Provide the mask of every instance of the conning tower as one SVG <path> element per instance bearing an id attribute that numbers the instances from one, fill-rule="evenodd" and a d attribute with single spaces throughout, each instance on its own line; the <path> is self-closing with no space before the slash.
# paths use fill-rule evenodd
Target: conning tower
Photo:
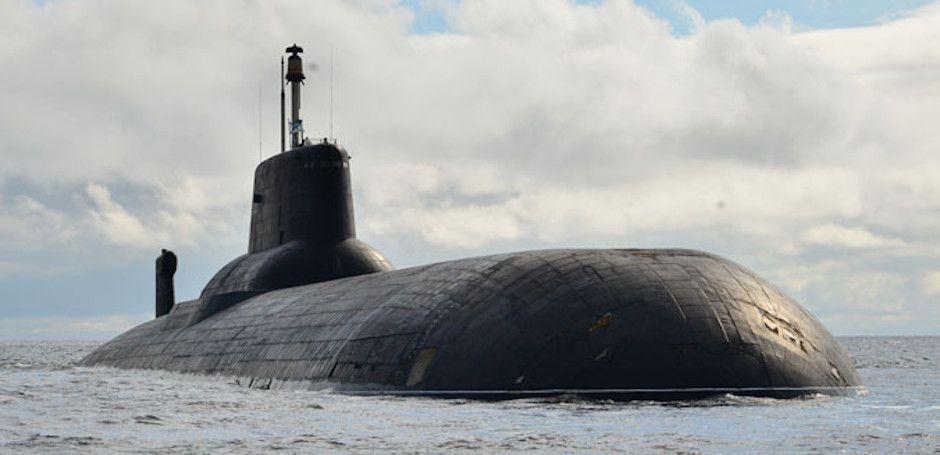
<path id="1" fill-rule="evenodd" d="M 291 148 L 260 163 L 255 172 L 248 254 L 239 257 L 224 267 L 210 280 L 200 296 L 201 308 L 190 323 L 194 323 L 245 299 L 272 290 L 358 275 L 393 270 L 392 266 L 378 251 L 356 238 L 348 152 L 326 139 L 314 144 L 303 136 L 303 125 L 300 115 L 300 88 L 305 78 L 300 54 L 304 51 L 296 44 L 288 48 L 288 71 L 284 78 L 291 86 L 291 109 L 290 128 Z M 282 139 L 285 125 L 282 120 Z"/>
<path id="2" fill-rule="evenodd" d="M 349 156 L 345 150 L 324 140 L 320 144 L 298 147 L 269 159 L 257 166 L 255 175 L 249 244 L 249 253 L 258 253 L 294 241 L 305 241 L 320 245 L 334 244 L 356 236 L 349 168 Z"/>

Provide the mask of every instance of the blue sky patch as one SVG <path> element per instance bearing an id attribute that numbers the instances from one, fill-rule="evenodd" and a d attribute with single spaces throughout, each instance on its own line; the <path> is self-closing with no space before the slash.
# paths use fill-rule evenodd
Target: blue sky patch
<path id="1" fill-rule="evenodd" d="M 675 0 L 635 0 L 636 4 L 653 12 L 656 16 L 669 21 L 677 35 L 689 35 L 693 24 L 681 10 L 683 4 L 692 7 L 707 21 L 733 17 L 748 25 L 756 25 L 770 13 L 783 13 L 789 16 L 797 29 L 819 29 L 856 27 L 872 25 L 903 16 L 909 12 L 933 3 L 929 0 L 897 0 L 890 2 L 879 0 L 774 0 L 755 2 L 729 2 L 714 0 L 690 0 L 683 2 Z M 415 11 L 416 17 L 411 30 L 417 34 L 444 33 L 450 29 L 442 3 L 431 0 L 401 0 L 401 4 Z M 576 0 L 580 4 L 598 4 L 605 0 Z"/>

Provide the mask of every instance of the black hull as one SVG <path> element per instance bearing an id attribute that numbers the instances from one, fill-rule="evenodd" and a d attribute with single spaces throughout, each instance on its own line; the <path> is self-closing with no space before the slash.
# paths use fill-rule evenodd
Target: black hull
<path id="1" fill-rule="evenodd" d="M 287 384 L 332 385 L 337 391 L 360 394 L 420 395 L 493 399 L 569 394 L 593 398 L 634 399 L 684 399 L 726 394 L 787 397 L 819 393 L 841 396 L 859 391 L 862 384 L 847 354 L 823 326 L 801 306 L 750 271 L 717 256 L 690 250 L 544 250 L 465 259 L 402 270 L 357 276 L 261 293 L 201 319 L 194 319 L 200 300 L 176 305 L 170 314 L 140 325 L 97 349 L 82 364 L 243 377 L 255 387 Z"/>

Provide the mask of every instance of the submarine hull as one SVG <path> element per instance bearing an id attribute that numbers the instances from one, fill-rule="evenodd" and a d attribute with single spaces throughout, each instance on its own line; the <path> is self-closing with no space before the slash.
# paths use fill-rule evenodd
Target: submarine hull
<path id="1" fill-rule="evenodd" d="M 819 321 L 797 303 L 752 272 L 728 260 L 700 251 L 669 249 L 624 249 L 620 250 L 544 250 L 479 257 L 296 286 L 255 295 L 203 319 L 192 319 L 201 301 L 178 303 L 170 313 L 126 332 L 89 355 L 82 364 L 232 376 L 247 379 L 251 385 L 271 386 L 304 384 L 347 392 L 489 398 L 574 394 L 620 399 L 682 399 L 728 393 L 780 397 L 819 393 L 834 395 L 854 394 L 863 389 L 849 356 Z"/>

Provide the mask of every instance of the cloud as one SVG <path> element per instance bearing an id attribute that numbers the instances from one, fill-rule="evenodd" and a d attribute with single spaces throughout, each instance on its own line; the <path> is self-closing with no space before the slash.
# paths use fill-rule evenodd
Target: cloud
<path id="1" fill-rule="evenodd" d="M 167 183 L 148 189 L 153 194 L 138 196 L 138 201 L 144 203 L 149 211 L 140 210 L 135 214 L 113 199 L 111 192 L 105 186 L 90 182 L 84 189 L 93 206 L 87 210 L 87 219 L 92 231 L 98 234 L 108 243 L 125 247 L 156 249 L 169 245 L 188 246 L 216 242 L 232 235 L 235 229 L 228 225 L 232 211 L 227 205 L 227 198 L 215 198 L 205 182 L 197 180 L 185 180 L 181 182 L 173 179 L 171 184 Z M 152 206 L 151 198 L 156 200 L 158 205 Z"/>
<path id="2" fill-rule="evenodd" d="M 902 314 L 905 306 L 904 291 L 908 279 L 895 273 L 877 271 L 879 272 L 857 273 L 846 279 L 838 281 L 839 285 L 833 290 L 832 295 L 839 295 L 841 300 L 834 301 L 857 311 L 872 312 L 885 316 Z"/>
<path id="3" fill-rule="evenodd" d="M 905 247 L 905 241 L 895 238 L 887 238 L 876 235 L 861 227 L 850 228 L 831 224 L 808 229 L 802 233 L 801 240 L 806 244 L 813 245 L 861 249 L 899 247 Z"/>
<path id="4" fill-rule="evenodd" d="M 891 268 L 874 260 L 865 262 L 849 259 L 830 258 L 817 262 L 805 261 L 804 263 L 779 269 L 766 277 L 786 289 L 817 316 L 831 330 L 837 333 L 873 333 L 886 334 L 897 333 L 907 325 L 912 329 L 916 327 L 938 329 L 934 321 L 939 312 L 928 303 L 916 298 L 918 290 L 912 288 L 912 280 L 904 273 L 885 270 Z M 925 319 L 918 324 L 918 318 Z"/>
<path id="5" fill-rule="evenodd" d="M 139 219 L 132 215 L 119 204 L 113 201 L 107 188 L 93 183 L 86 186 L 86 193 L 93 201 L 96 207 L 94 210 L 89 211 L 94 227 L 110 241 L 120 245 L 144 245 L 152 247 L 151 242 L 155 241 L 158 246 L 164 239 L 156 239 L 153 232 L 145 227 Z"/>
<path id="6" fill-rule="evenodd" d="M 698 172 L 686 174 L 681 180 L 671 176 L 643 176 L 635 181 L 609 183 L 575 182 L 560 185 L 530 177 L 514 178 L 511 171 L 486 170 L 489 179 L 474 171 L 464 172 L 435 167 L 407 168 L 393 174 L 369 175 L 364 180 L 365 212 L 371 214 L 365 226 L 376 234 L 408 235 L 416 231 L 436 247 L 469 248 L 490 242 L 529 239 L 550 243 L 581 242 L 591 238 L 616 238 L 626 242 L 631 236 L 651 232 L 677 234 L 699 229 L 727 229 L 762 236 L 784 236 L 793 226 L 819 219 L 858 216 L 862 210 L 861 192 L 854 176 L 839 169 L 815 169 L 796 172 L 734 166 L 704 165 Z M 455 240 L 466 237 L 467 217 L 480 214 L 490 228 L 474 230 L 473 242 Z M 835 184 L 842 188 L 838 193 L 829 189 Z M 786 186 L 772 183 L 787 180 Z"/>
<path id="7" fill-rule="evenodd" d="M 19 195 L 14 197 L 10 204 L 5 204 L 0 199 L 0 245 L 4 250 L 25 251 L 46 248 L 50 245 L 62 245 L 79 235 L 80 229 L 70 225 L 68 215 L 47 206 L 29 195 Z"/>
<path id="8" fill-rule="evenodd" d="M 686 3 L 678 0 L 674 0 L 670 2 L 672 9 L 676 12 L 679 17 L 685 24 L 689 31 L 694 34 L 705 27 L 706 22 L 702 15 L 695 9 Z"/>
<path id="9" fill-rule="evenodd" d="M 563 0 L 462 0 L 441 8 L 452 29 L 432 34 L 412 35 L 415 13 L 392 0 L 245 3 L 168 1 L 134 4 L 114 0 L 34 2 L 2 0 L 0 55 L 0 151 L 6 165 L 0 168 L 1 267 L 27 268 L 55 262 L 87 263 L 85 256 L 66 250 L 87 244 L 101 261 L 142 249 L 186 246 L 213 258 L 243 252 L 251 195 L 251 173 L 259 158 L 277 151 L 277 57 L 290 42 L 304 45 L 306 61 L 324 70 L 308 73 L 302 113 L 310 136 L 327 135 L 330 123 L 351 154 L 360 237 L 381 246 L 397 264 L 413 265 L 432 260 L 532 247 L 674 245 L 712 249 L 781 279 L 786 288 L 834 313 L 858 303 L 904 312 L 933 288 L 922 286 L 926 260 L 940 256 L 930 245 L 940 244 L 940 158 L 938 58 L 932 32 L 940 27 L 940 7 L 932 6 L 870 28 L 796 32 L 785 14 L 774 13 L 752 27 L 731 18 L 707 22 L 686 4 L 676 3 L 694 25 L 687 36 L 676 36 L 669 23 L 627 0 L 610 0 L 583 5 Z M 868 279 L 879 285 L 869 295 L 838 298 L 831 289 L 849 290 Z M 793 270 L 828 263 L 837 264 L 817 277 Z M 44 249 L 42 261 L 24 253 L 19 244 Z M 334 74 L 332 118 L 329 74 Z"/>
<path id="10" fill-rule="evenodd" d="M 940 272 L 930 272 L 925 278 L 923 282 L 924 291 L 926 295 L 935 296 L 940 295 Z"/>
<path id="11" fill-rule="evenodd" d="M 866 187 L 870 164 L 882 164 L 889 148 L 936 142 L 928 132 L 908 138 L 905 129 L 931 124 L 936 115 L 926 115 L 897 129 L 880 109 L 901 100 L 880 95 L 893 80 L 861 81 L 872 64 L 865 53 L 842 50 L 885 37 L 908 40 L 918 36 L 893 22 L 861 30 L 795 33 L 775 20 L 751 28 L 733 20 L 701 21 L 689 37 L 673 37 L 667 23 L 629 2 L 613 0 L 587 6 L 558 1 L 519 1 L 509 7 L 485 0 L 467 0 L 447 7 L 455 32 L 415 36 L 407 32 L 412 15 L 390 2 L 322 3 L 306 32 L 308 61 L 326 66 L 324 41 L 336 43 L 336 128 L 357 156 L 355 173 L 368 173 L 367 185 L 381 177 L 368 166 L 420 165 L 435 169 L 441 178 L 458 182 L 448 193 L 427 194 L 413 210 L 386 210 L 381 224 L 405 226 L 404 214 L 427 210 L 439 213 L 437 226 L 411 223 L 410 233 L 432 243 L 446 243 L 465 210 L 505 217 L 520 230 L 483 230 L 471 241 L 454 243 L 467 249 L 520 237 L 569 238 L 579 233 L 718 227 L 734 223 L 752 232 L 804 231 L 832 223 L 832 216 L 863 226 L 872 208 L 864 198 L 880 189 Z M 96 23 L 103 31 L 81 30 L 47 59 L 68 65 L 74 74 L 68 81 L 45 79 L 25 83 L 31 73 L 13 70 L 5 87 L 43 87 L 46 93 L 10 92 L 16 99 L 58 104 L 45 124 L 58 125 L 47 134 L 37 134 L 42 124 L 23 124 L 31 116 L 7 110 L 9 137 L 25 153 L 7 173 L 110 187 L 116 181 L 132 182 L 161 196 L 145 208 L 99 205 L 98 231 L 111 241 L 151 238 L 156 225 L 183 225 L 187 244 L 216 237 L 217 229 L 201 226 L 208 202 L 240 209 L 229 222 L 246 215 L 252 144 L 257 142 L 257 87 L 266 71 L 263 56 L 280 50 L 279 35 L 308 8 L 294 1 L 231 9 L 206 21 L 189 21 L 189 13 L 214 6 L 177 3 L 133 8 L 102 0 L 96 9 L 72 1 L 21 10 L 26 20 L 43 21 L 35 41 L 7 47 L 2 56 L 10 68 L 25 68 L 26 49 L 68 32 L 75 23 Z M 304 112 L 313 133 L 323 128 L 328 87 L 319 73 L 310 75 Z M 475 191 L 476 180 L 485 180 L 498 201 L 460 206 Z M 905 47 L 902 63 L 918 61 L 931 52 L 926 44 Z M 381 196 L 359 201 L 362 208 L 411 202 Z M 929 8 L 903 23 L 930 24 L 939 16 Z M 600 215 L 598 221 L 558 228 L 547 223 Z M 275 96 L 261 106 L 273 121 Z M 70 160 L 50 144 L 68 144 Z M 239 49 L 233 45 L 259 37 L 262 41 Z M 644 216 L 622 216 L 626 204 Z M 264 138 L 270 152 L 277 137 L 268 132 Z M 882 179 L 873 182 L 883 189 L 897 186 Z M 902 179 L 911 169 L 900 167 L 894 169 Z M 721 201 L 728 210 L 710 210 Z M 366 189 L 366 199 L 381 193 Z M 142 224 L 150 212 L 158 217 Z"/>

